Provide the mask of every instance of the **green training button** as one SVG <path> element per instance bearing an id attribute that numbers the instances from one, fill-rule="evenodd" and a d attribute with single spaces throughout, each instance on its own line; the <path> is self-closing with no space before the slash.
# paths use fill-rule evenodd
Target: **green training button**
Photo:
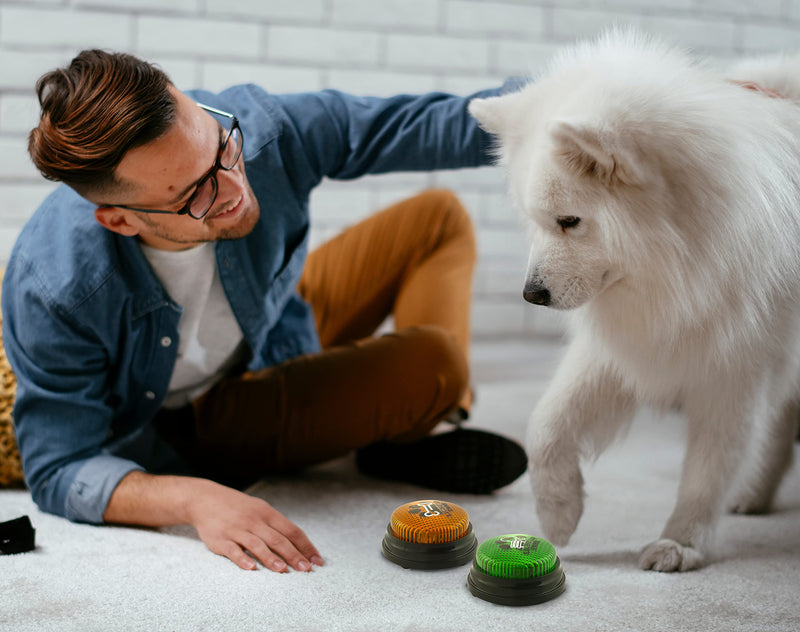
<path id="1" fill-rule="evenodd" d="M 565 576 L 555 549 L 551 543 L 541 538 L 524 534 L 508 534 L 486 540 L 478 548 L 467 581 L 468 586 L 472 594 L 482 599 L 495 603 L 506 605 L 529 605 L 546 601 L 563 593 L 565 589 Z"/>

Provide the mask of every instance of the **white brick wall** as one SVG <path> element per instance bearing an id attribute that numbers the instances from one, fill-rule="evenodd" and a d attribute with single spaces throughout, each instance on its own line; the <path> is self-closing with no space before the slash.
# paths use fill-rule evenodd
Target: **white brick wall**
<path id="1" fill-rule="evenodd" d="M 64 0 L 0 0 L 0 255 L 2 266 L 23 223 L 52 186 L 36 174 L 25 153 L 26 136 L 37 115 L 32 89 L 38 75 L 68 62 L 79 49 L 96 46 L 133 52 L 160 64 L 180 88 L 201 87 L 217 90 L 237 82 L 254 81 L 277 93 L 333 87 L 355 93 L 382 95 L 439 89 L 465 94 L 495 84 L 505 76 L 535 73 L 560 46 L 614 23 L 634 24 L 724 61 L 738 56 L 800 47 L 800 0 L 411 0 Z M 312 196 L 313 243 L 319 243 L 374 210 L 430 186 L 446 186 L 457 191 L 471 211 L 478 231 L 479 261 L 474 287 L 476 295 L 473 317 L 476 335 L 558 334 L 563 330 L 559 314 L 526 306 L 520 296 L 526 258 L 524 229 L 506 203 L 502 173 L 497 168 L 477 171 L 379 176 L 346 183 L 325 182 Z"/>

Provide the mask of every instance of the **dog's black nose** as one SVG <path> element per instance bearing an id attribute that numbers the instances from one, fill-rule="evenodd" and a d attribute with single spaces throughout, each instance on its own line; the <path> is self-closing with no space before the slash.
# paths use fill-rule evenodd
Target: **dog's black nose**
<path id="1" fill-rule="evenodd" d="M 527 302 L 538 305 L 546 306 L 550 304 L 551 298 L 550 291 L 542 287 L 536 287 L 528 288 L 526 287 L 523 291 L 523 297 Z"/>

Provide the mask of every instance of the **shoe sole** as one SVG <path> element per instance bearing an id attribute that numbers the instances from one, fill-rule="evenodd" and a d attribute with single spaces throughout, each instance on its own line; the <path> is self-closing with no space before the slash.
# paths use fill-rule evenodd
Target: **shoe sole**
<path id="1" fill-rule="evenodd" d="M 363 473 L 378 478 L 410 483 L 440 491 L 455 493 L 488 494 L 515 481 L 527 469 L 527 457 L 522 447 L 514 441 L 492 433 L 473 429 L 459 429 L 432 436 L 410 444 L 381 443 L 358 451 L 356 459 L 357 466 Z"/>

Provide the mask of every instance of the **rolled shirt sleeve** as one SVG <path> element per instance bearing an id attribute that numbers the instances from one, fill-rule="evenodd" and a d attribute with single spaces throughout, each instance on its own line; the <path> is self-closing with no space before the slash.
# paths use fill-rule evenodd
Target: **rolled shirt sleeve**
<path id="1" fill-rule="evenodd" d="M 66 490 L 57 490 L 53 495 L 54 504 L 59 507 L 63 499 L 65 517 L 72 521 L 99 524 L 103 522 L 103 515 L 113 493 L 121 480 L 132 471 L 145 469 L 131 461 L 110 455 L 99 455 L 89 459 L 71 464 L 60 471 L 57 477 L 56 485 L 66 485 Z"/>
<path id="2" fill-rule="evenodd" d="M 18 255 L 6 271 L 4 286 L 13 285 L 14 291 L 3 291 L 3 340 L 7 355 L 17 377 L 17 390 L 14 413 L 17 439 L 27 482 L 34 500 L 42 510 L 82 522 L 100 523 L 111 495 L 122 478 L 131 471 L 144 469 L 135 462 L 106 453 L 104 445 L 112 437 L 113 401 L 108 385 L 110 370 L 104 343 L 87 330 L 81 330 L 63 311 L 63 307 L 46 291 L 33 266 Z"/>

